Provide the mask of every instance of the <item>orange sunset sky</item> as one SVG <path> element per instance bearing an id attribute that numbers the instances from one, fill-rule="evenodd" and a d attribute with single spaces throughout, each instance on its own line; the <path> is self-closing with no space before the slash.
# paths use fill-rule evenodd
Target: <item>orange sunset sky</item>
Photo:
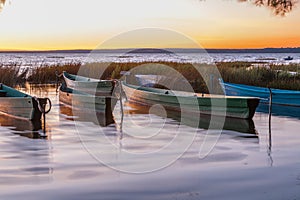
<path id="1" fill-rule="evenodd" d="M 205 48 L 254 48 L 277 47 L 300 47 L 300 28 L 299 24 L 300 14 L 300 4 L 284 17 L 274 15 L 271 10 L 265 7 L 258 7 L 248 2 L 241 3 L 236 0 L 208 0 L 204 1 L 194 0 L 87 0 L 83 1 L 75 0 L 7 0 L 0 14 L 0 50 L 45 50 L 68 49 L 92 49 L 110 38 L 123 32 L 141 28 L 153 27 L 177 31 L 192 39 Z M 183 44 L 164 46 L 175 48 L 190 47 Z M 120 44 L 119 48 L 130 48 L 130 41 L 124 45 Z"/>

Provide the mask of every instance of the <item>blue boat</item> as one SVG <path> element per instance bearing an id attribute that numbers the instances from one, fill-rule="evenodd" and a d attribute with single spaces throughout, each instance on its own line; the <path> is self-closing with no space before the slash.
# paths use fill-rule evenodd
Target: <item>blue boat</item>
<path id="1" fill-rule="evenodd" d="M 257 97 L 262 98 L 260 102 L 265 103 L 269 103 L 270 99 L 270 92 L 268 88 L 261 87 L 251 86 L 241 84 L 225 83 L 226 82 L 222 83 L 225 91 L 225 94 L 229 96 L 246 96 Z M 300 91 L 288 90 L 275 89 L 271 88 L 272 94 L 272 103 L 275 104 L 281 105 L 296 106 L 300 106 Z"/>
<path id="2" fill-rule="evenodd" d="M 283 117 L 293 118 L 300 119 L 300 107 L 291 106 L 287 106 L 274 104 L 273 106 L 272 104 L 272 115 L 276 116 Z M 269 114 L 269 105 L 267 104 L 261 104 L 257 107 L 256 112 L 265 113 Z"/>

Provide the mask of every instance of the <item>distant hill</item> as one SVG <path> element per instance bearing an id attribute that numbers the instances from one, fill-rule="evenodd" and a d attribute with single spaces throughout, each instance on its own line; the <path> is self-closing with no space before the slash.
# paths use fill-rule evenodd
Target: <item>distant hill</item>
<path id="1" fill-rule="evenodd" d="M 174 53 L 174 52 L 163 49 L 149 48 L 142 48 L 138 49 L 130 50 L 130 51 L 126 53 L 131 53 L 136 54 L 143 53 L 141 54 L 146 53 L 159 53 L 166 54 L 170 54 Z"/>
<path id="2" fill-rule="evenodd" d="M 175 48 L 157 49 L 153 48 L 135 49 L 103 49 L 91 50 L 87 49 L 69 50 L 59 50 L 37 51 L 1 51 L 0 49 L 0 53 L 85 53 L 87 54 L 92 52 L 93 53 L 133 53 L 137 54 L 142 53 L 165 53 L 169 54 L 174 53 L 206 53 L 204 52 L 213 53 L 300 53 L 300 47 L 296 47 L 298 48 L 274 48 L 252 49 L 199 49 L 179 48 Z"/>

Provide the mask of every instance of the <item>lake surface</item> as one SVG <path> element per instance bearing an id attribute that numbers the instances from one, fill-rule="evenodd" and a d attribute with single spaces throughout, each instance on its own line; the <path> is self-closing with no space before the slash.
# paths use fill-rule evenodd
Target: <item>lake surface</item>
<path id="1" fill-rule="evenodd" d="M 261 106 L 255 116 L 252 122 L 227 120 L 219 138 L 209 154 L 203 158 L 199 158 L 199 152 L 207 133 L 207 123 L 204 118 L 201 125 L 197 128 L 188 124 L 181 124 L 176 117 L 166 118 L 142 111 L 129 104 L 125 104 L 122 127 L 123 133 L 120 128 L 121 123 L 120 104 L 117 104 L 114 111 L 115 123 L 102 127 L 91 121 L 82 119 L 72 116 L 70 109 L 59 104 L 58 96 L 53 88 L 26 90 L 31 94 L 39 96 L 46 96 L 51 99 L 53 106 L 46 119 L 47 127 L 47 137 L 43 138 L 29 131 L 30 125 L 9 119 L 1 115 L 0 138 L 0 199 L 70 199 L 74 200 L 78 199 L 229 199 L 300 199 L 300 115 L 299 108 L 287 107 L 274 108 L 274 114 L 271 119 L 271 135 L 269 129 L 269 120 L 266 106 Z M 157 151 L 178 137 L 183 139 L 190 138 L 193 133 L 195 137 L 187 148 L 171 148 L 167 151 Z M 138 157 L 123 157 L 127 152 Z M 180 126 L 180 135 L 174 136 Z M 130 170 L 135 170 L 140 173 L 132 174 Z M 286 110 L 282 115 L 280 110 Z"/>
<path id="2" fill-rule="evenodd" d="M 238 61 L 257 62 L 262 62 L 278 64 L 300 63 L 300 53 L 212 53 L 208 54 L 194 53 L 176 53 L 172 54 L 152 53 L 142 53 L 144 54 L 132 53 L 129 54 L 125 53 L 117 53 L 111 52 L 109 53 L 90 53 L 92 54 L 84 53 L 0 53 L 0 63 L 5 64 L 9 64 L 14 63 L 23 66 L 32 67 L 36 67 L 42 65 L 48 64 L 48 65 L 60 63 L 64 63 L 79 62 L 83 63 L 102 62 L 148 62 L 159 61 L 178 62 L 201 63 L 228 62 Z M 286 61 L 283 59 L 289 56 L 293 57 L 293 60 L 289 61 Z"/>

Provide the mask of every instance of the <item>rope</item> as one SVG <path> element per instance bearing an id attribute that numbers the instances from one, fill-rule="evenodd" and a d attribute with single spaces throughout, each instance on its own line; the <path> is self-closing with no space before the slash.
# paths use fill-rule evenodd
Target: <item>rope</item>
<path id="1" fill-rule="evenodd" d="M 57 69 L 55 72 L 56 77 L 58 77 L 59 78 L 63 76 L 63 73 L 59 74 L 58 73 Z"/>
<path id="2" fill-rule="evenodd" d="M 40 99 L 41 100 L 43 99 L 35 97 L 33 98 L 36 100 L 38 104 L 38 108 L 41 113 L 45 114 L 49 113 L 52 107 L 52 104 L 50 99 L 48 98 L 42 98 L 46 100 L 45 105 L 41 105 Z M 49 108 L 46 112 L 45 107 L 48 101 L 49 105 Z"/>

